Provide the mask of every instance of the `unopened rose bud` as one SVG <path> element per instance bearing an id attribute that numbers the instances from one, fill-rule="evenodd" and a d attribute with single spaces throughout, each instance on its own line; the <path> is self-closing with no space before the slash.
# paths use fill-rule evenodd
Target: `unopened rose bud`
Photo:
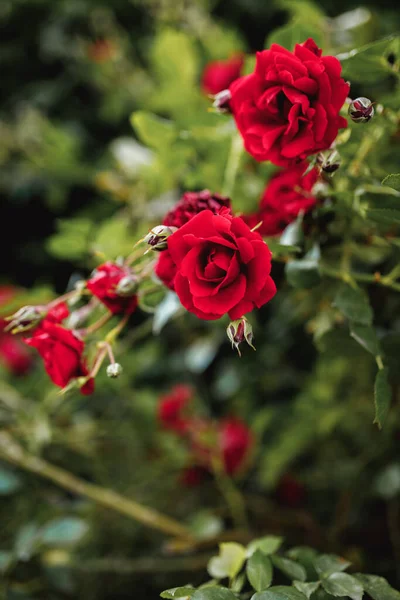
<path id="1" fill-rule="evenodd" d="M 227 333 L 228 337 L 232 344 L 232 348 L 236 348 L 238 352 L 239 356 L 241 356 L 241 353 L 239 349 L 239 345 L 244 341 L 251 347 L 255 350 L 253 343 L 253 334 L 252 327 L 245 317 L 241 317 L 241 318 L 230 322 L 227 328 Z"/>
<path id="2" fill-rule="evenodd" d="M 108 365 L 106 372 L 108 377 L 112 378 L 116 378 L 120 376 L 123 370 L 122 366 L 118 363 L 113 363 Z"/>
<path id="3" fill-rule="evenodd" d="M 20 309 L 15 313 L 5 319 L 5 320 L 10 322 L 5 329 L 5 331 L 10 331 L 10 329 L 12 333 L 18 333 L 29 330 L 37 325 L 41 319 L 45 316 L 46 312 L 43 306 L 25 306 Z"/>
<path id="4" fill-rule="evenodd" d="M 330 174 L 334 173 L 340 166 L 341 162 L 341 158 L 337 150 L 328 150 L 318 154 L 317 161 L 318 164 L 325 173 Z"/>
<path id="5" fill-rule="evenodd" d="M 374 110 L 373 103 L 367 98 L 363 97 L 359 97 L 351 102 L 349 108 L 348 113 L 353 122 L 368 122 L 374 115 Z"/>
<path id="6" fill-rule="evenodd" d="M 137 291 L 138 285 L 137 281 L 137 277 L 132 274 L 131 275 L 127 275 L 122 278 L 118 283 L 116 287 L 116 293 L 118 296 L 125 297 L 133 296 Z"/>
<path id="7" fill-rule="evenodd" d="M 214 96 L 213 104 L 213 108 L 214 108 L 219 112 L 228 112 L 229 110 L 229 103 L 231 99 L 231 93 L 229 89 L 225 89 L 220 92 Z"/>
<path id="8" fill-rule="evenodd" d="M 167 249 L 167 238 L 174 233 L 177 229 L 176 227 L 161 225 L 155 227 L 145 236 L 143 241 L 153 248 L 153 250 L 160 251 Z"/>

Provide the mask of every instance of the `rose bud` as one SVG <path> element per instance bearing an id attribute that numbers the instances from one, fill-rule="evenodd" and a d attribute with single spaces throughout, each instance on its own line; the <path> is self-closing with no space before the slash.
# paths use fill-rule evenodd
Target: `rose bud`
<path id="1" fill-rule="evenodd" d="M 118 363 L 113 363 L 108 365 L 106 372 L 108 377 L 112 378 L 116 378 L 120 376 L 123 370 L 122 366 Z"/>
<path id="2" fill-rule="evenodd" d="M 137 291 L 138 285 L 137 281 L 137 277 L 132 274 L 124 277 L 120 280 L 116 287 L 116 292 L 118 296 L 125 297 L 131 297 Z"/>
<path id="3" fill-rule="evenodd" d="M 17 312 L 10 316 L 4 319 L 11 322 L 3 329 L 6 331 L 11 331 L 13 334 L 29 330 L 36 326 L 46 314 L 45 308 L 42 306 L 25 306 L 18 310 Z"/>
<path id="4" fill-rule="evenodd" d="M 209 62 L 204 69 L 201 82 L 203 91 L 209 94 L 218 94 L 228 88 L 232 82 L 236 80 L 240 76 L 244 63 L 244 56 L 241 54 L 237 54 L 226 60 L 218 60 Z"/>
<path id="5" fill-rule="evenodd" d="M 241 353 L 239 349 L 239 345 L 243 342 L 246 341 L 247 344 L 255 350 L 255 348 L 253 345 L 253 334 L 252 327 L 245 317 L 241 317 L 241 318 L 230 322 L 227 328 L 227 333 L 228 337 L 232 344 L 232 348 L 236 348 L 238 352 L 239 356 L 241 356 Z"/>
<path id="6" fill-rule="evenodd" d="M 373 104 L 368 98 L 363 97 L 359 97 L 351 102 L 350 107 L 349 105 L 348 113 L 353 122 L 364 122 L 369 122 L 374 115 L 374 111 Z"/>
<path id="7" fill-rule="evenodd" d="M 167 238 L 174 233 L 177 229 L 177 227 L 170 227 L 163 225 L 159 225 L 150 230 L 149 233 L 145 236 L 143 241 L 149 245 L 153 250 L 160 251 L 167 249 Z"/>
<path id="8" fill-rule="evenodd" d="M 229 111 L 229 102 L 231 98 L 231 93 L 228 88 L 220 92 L 213 97 L 213 102 L 212 106 L 216 111 L 221 113 Z"/>
<path id="9" fill-rule="evenodd" d="M 327 150 L 329 151 L 322 152 L 318 155 L 317 160 L 318 165 L 320 166 L 321 170 L 328 174 L 334 173 L 340 166 L 341 162 L 341 158 L 339 154 L 336 150 Z"/>
<path id="10" fill-rule="evenodd" d="M 91 293 L 95 296 L 114 314 L 121 314 L 119 313 L 131 314 L 137 308 L 137 297 L 135 293 L 137 286 L 137 278 L 128 267 L 122 266 L 111 262 L 107 262 L 96 268 L 87 282 L 87 287 Z"/>

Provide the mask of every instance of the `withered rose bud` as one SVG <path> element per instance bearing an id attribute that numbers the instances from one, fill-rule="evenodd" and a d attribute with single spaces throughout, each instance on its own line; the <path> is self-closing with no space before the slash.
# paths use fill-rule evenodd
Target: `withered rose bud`
<path id="1" fill-rule="evenodd" d="M 367 98 L 363 97 L 359 97 L 351 102 L 349 108 L 348 113 L 353 122 L 362 122 L 364 123 L 370 121 L 374 114 L 374 110 L 373 103 Z"/>
<path id="2" fill-rule="evenodd" d="M 108 365 L 106 372 L 108 377 L 112 378 L 116 378 L 120 376 L 123 370 L 122 366 L 118 363 L 113 363 Z"/>
<path id="3" fill-rule="evenodd" d="M 11 322 L 3 329 L 6 331 L 10 331 L 14 334 L 29 330 L 36 326 L 46 314 L 46 310 L 44 306 L 25 306 L 12 315 L 4 319 Z"/>
<path id="4" fill-rule="evenodd" d="M 238 352 L 239 356 L 241 356 L 241 353 L 239 349 L 239 345 L 244 341 L 251 347 L 255 350 L 253 343 L 253 334 L 252 327 L 245 317 L 241 317 L 241 318 L 230 322 L 227 328 L 227 333 L 228 337 L 232 344 L 232 348 L 236 348 Z"/>
<path id="5" fill-rule="evenodd" d="M 219 112 L 229 112 L 229 102 L 231 99 L 231 93 L 229 89 L 225 89 L 215 95 L 213 101 L 213 108 L 214 108 Z"/>
<path id="6" fill-rule="evenodd" d="M 150 230 L 149 232 L 144 238 L 144 242 L 148 244 L 153 250 L 160 251 L 167 249 L 167 238 L 174 233 L 177 229 L 177 227 L 168 226 L 164 225 L 159 225 Z"/>
<path id="7" fill-rule="evenodd" d="M 325 173 L 330 174 L 334 173 L 340 166 L 341 162 L 341 157 L 337 150 L 328 150 L 320 153 L 317 157 L 317 163 Z"/>
<path id="8" fill-rule="evenodd" d="M 132 274 L 125 276 L 121 278 L 117 285 L 115 290 L 117 295 L 123 297 L 129 297 L 133 295 L 137 292 L 138 284 L 138 280 L 136 276 Z"/>

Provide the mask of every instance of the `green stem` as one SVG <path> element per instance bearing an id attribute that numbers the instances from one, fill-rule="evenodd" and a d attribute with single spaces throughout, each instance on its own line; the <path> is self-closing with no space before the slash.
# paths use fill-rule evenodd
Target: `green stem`
<path id="1" fill-rule="evenodd" d="M 27 471 L 40 476 L 73 493 L 87 497 L 103 507 L 108 508 L 139 522 L 153 529 L 161 531 L 166 534 L 183 538 L 189 541 L 194 540 L 191 532 L 184 526 L 174 519 L 164 515 L 155 510 L 142 505 L 111 490 L 82 480 L 63 469 L 55 466 L 40 458 L 27 453 L 7 432 L 0 432 L 0 457 L 5 460 Z"/>
<path id="2" fill-rule="evenodd" d="M 234 483 L 231 477 L 226 473 L 222 459 L 219 455 L 214 455 L 211 460 L 212 469 L 216 483 L 219 488 L 221 493 L 225 499 L 231 513 L 235 526 L 239 528 L 248 529 L 248 524 L 245 503 L 242 495 Z"/>
<path id="3" fill-rule="evenodd" d="M 386 287 L 388 287 L 396 291 L 400 291 L 400 284 L 396 283 L 385 277 L 381 277 L 377 274 L 370 274 L 350 272 L 344 272 L 340 270 L 326 266 L 327 265 L 320 265 L 320 270 L 321 274 L 332 278 L 339 279 L 347 283 L 351 283 L 352 281 L 356 281 L 368 283 L 372 283 Z"/>
<path id="4" fill-rule="evenodd" d="M 225 196 L 231 197 L 234 189 L 235 181 L 237 173 L 239 167 L 240 159 L 243 149 L 243 144 L 241 139 L 239 135 L 235 132 L 232 137 L 231 146 L 228 158 L 224 176 L 224 181 L 222 189 L 222 194 Z"/>

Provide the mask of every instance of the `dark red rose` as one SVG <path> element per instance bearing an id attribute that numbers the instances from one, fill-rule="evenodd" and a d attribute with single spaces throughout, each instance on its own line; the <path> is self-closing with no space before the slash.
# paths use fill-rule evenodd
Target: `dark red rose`
<path id="1" fill-rule="evenodd" d="M 32 364 L 32 358 L 29 352 L 20 339 L 9 333 L 3 332 L 4 328 L 8 323 L 0 318 L 0 360 L 11 373 L 16 376 L 23 375 L 29 370 Z"/>
<path id="2" fill-rule="evenodd" d="M 300 211 L 308 212 L 316 205 L 317 199 L 312 195 L 311 191 L 319 176 L 318 170 L 314 168 L 303 176 L 308 164 L 301 163 L 278 173 L 272 177 L 263 194 L 258 212 L 251 215 L 246 215 L 242 217 L 251 228 L 262 222 L 257 231 L 264 236 L 273 236 L 281 233 L 289 223 L 296 219 Z"/>
<path id="3" fill-rule="evenodd" d="M 174 281 L 175 290 L 183 306 L 201 319 L 212 320 L 220 318 L 228 312 L 230 319 L 237 319 L 249 312 L 255 307 L 260 307 L 271 299 L 276 292 L 275 284 L 270 276 L 271 264 L 271 253 L 259 234 L 251 231 L 240 217 L 235 218 L 227 211 L 223 214 L 214 215 L 210 210 L 203 210 L 169 237 L 168 248 L 172 259 L 176 266 L 176 273 Z"/>
<path id="4" fill-rule="evenodd" d="M 84 343 L 73 331 L 69 330 L 58 324 L 45 319 L 40 325 L 31 337 L 24 340 L 26 344 L 37 349 L 44 361 L 45 368 L 51 380 L 58 386 L 63 388 L 73 379 L 79 377 L 85 377 L 89 374 L 83 357 Z M 81 388 L 82 394 L 89 394 L 93 392 L 94 386 L 93 378 L 88 380 Z"/>
<path id="5" fill-rule="evenodd" d="M 305 498 L 305 487 L 298 479 L 291 474 L 287 473 L 281 477 L 276 490 L 277 498 L 282 505 L 288 506 L 294 508 L 300 506 L 303 502 Z"/>
<path id="6" fill-rule="evenodd" d="M 223 60 L 213 61 L 207 64 L 203 72 L 202 79 L 202 88 L 205 93 L 214 95 L 228 88 L 232 82 L 236 80 L 240 75 L 244 62 L 244 57 L 241 55 L 237 55 L 227 60 Z"/>
<path id="7" fill-rule="evenodd" d="M 254 441 L 252 432 L 247 425 L 237 418 L 230 418 L 221 422 L 218 427 L 218 441 L 220 449 L 222 453 L 225 470 L 228 474 L 233 475 L 240 471 L 245 464 Z"/>
<path id="8" fill-rule="evenodd" d="M 302 44 L 296 44 L 293 53 L 276 44 L 272 44 L 270 49 L 258 52 L 256 56 L 256 67 L 254 73 L 235 80 L 230 86 L 231 98 L 229 105 L 243 139 L 246 150 L 258 161 L 270 161 L 277 165 L 288 166 L 304 160 L 307 156 L 328 148 L 336 138 L 339 129 L 347 127 L 347 121 L 338 114 L 349 92 L 349 85 L 340 77 L 341 66 L 338 60 L 332 56 L 321 57 L 322 52 L 311 38 Z"/>
<path id="9" fill-rule="evenodd" d="M 178 433 L 182 433 L 186 431 L 189 422 L 187 417 L 184 417 L 183 413 L 189 402 L 193 396 L 193 391 L 191 387 L 182 384 L 174 386 L 170 393 L 161 397 L 158 407 L 158 419 L 163 428 L 174 431 Z"/>
<path id="10" fill-rule="evenodd" d="M 111 262 L 107 262 L 97 267 L 87 283 L 87 287 L 93 295 L 97 297 L 113 314 L 117 314 L 121 313 L 130 314 L 136 309 L 138 301 L 136 294 L 134 293 L 136 285 L 134 276 L 129 268 L 121 266 Z"/>
<path id="11" fill-rule="evenodd" d="M 218 214 L 222 208 L 226 208 L 230 209 L 230 199 L 216 194 L 212 194 L 208 189 L 197 192 L 185 192 L 173 209 L 168 212 L 163 221 L 163 225 L 176 227 L 180 227 L 192 219 L 195 215 L 204 210 L 211 210 L 214 214 Z"/>

